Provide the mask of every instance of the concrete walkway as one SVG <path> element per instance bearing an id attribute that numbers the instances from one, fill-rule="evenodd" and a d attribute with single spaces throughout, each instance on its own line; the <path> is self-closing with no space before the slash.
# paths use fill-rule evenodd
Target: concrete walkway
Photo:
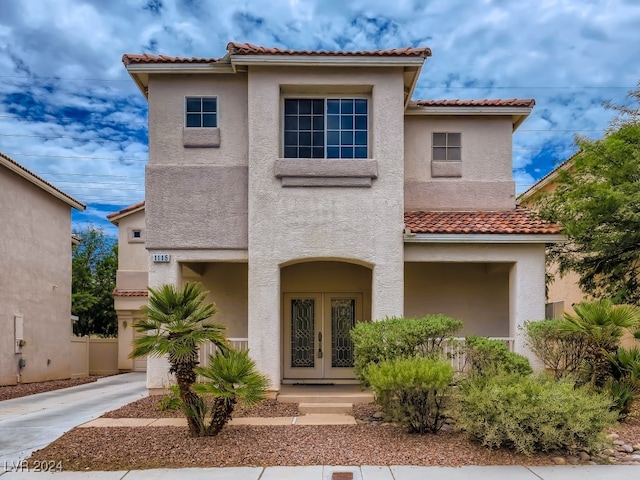
<path id="1" fill-rule="evenodd" d="M 290 417 L 244 417 L 232 419 L 228 425 L 259 425 L 263 426 L 278 425 L 353 425 L 358 424 L 352 415 L 340 414 L 309 414 L 305 415 Z M 187 423 L 186 418 L 98 418 L 78 426 L 80 428 L 87 428 L 96 427 L 100 428 L 117 427 L 166 427 L 170 426 L 181 427 L 187 427 Z"/>
<path id="2" fill-rule="evenodd" d="M 18 463 L 36 450 L 48 445 L 67 431 L 77 426 L 147 395 L 145 383 L 146 377 L 144 372 L 135 372 L 102 378 L 94 382 L 73 387 L 8 400 L 0 401 L 0 473 L 6 470 L 5 466 Z"/>
<path id="3" fill-rule="evenodd" d="M 22 469 L 13 469 L 3 474 L 0 469 L 0 480 L 28 479 L 33 480 L 43 479 L 64 480 L 144 480 L 169 479 L 208 480 L 396 480 L 423 480 L 427 479 L 450 480 L 493 480 L 497 479 L 514 480 L 637 480 L 640 476 L 640 466 L 555 466 L 533 467 L 514 466 L 424 467 L 402 466 L 318 466 L 296 467 L 256 467 L 165 469 L 104 472 L 91 471 L 83 472 L 55 472 L 55 476 L 48 472 L 34 472 L 34 465 L 25 465 Z"/>

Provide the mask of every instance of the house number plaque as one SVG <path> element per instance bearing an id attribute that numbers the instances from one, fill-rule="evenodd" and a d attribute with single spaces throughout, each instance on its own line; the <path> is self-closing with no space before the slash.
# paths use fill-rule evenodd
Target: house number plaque
<path id="1" fill-rule="evenodd" d="M 159 253 L 157 254 L 152 254 L 152 261 L 155 263 L 166 263 L 170 262 L 171 255 L 169 254 L 163 253 Z"/>

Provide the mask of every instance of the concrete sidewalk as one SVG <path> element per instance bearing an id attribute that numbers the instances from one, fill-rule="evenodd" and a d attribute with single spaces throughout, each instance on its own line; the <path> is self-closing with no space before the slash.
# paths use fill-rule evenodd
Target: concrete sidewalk
<path id="1" fill-rule="evenodd" d="M 55 472 L 53 478 L 49 472 L 34 472 L 35 465 L 24 465 L 23 471 L 9 471 L 3 474 L 0 469 L 1 480 L 29 479 L 34 480 L 47 478 L 57 480 L 146 480 L 169 479 L 210 480 L 398 480 L 421 480 L 435 478 L 439 480 L 493 480 L 497 479 L 514 480 L 635 480 L 640 478 L 640 466 L 548 466 L 538 467 L 504 466 L 432 467 L 397 466 L 317 466 L 295 467 L 265 467 L 164 469 L 103 472 L 92 471 L 82 472 Z"/>

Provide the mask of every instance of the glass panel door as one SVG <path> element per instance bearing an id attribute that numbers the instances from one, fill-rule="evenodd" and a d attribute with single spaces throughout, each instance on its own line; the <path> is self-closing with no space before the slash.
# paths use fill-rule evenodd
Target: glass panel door
<path id="1" fill-rule="evenodd" d="M 353 379 L 353 343 L 349 332 L 362 317 L 362 294 L 346 293 L 314 293 L 310 294 L 284 294 L 284 356 L 284 379 L 299 380 L 315 379 L 320 380 L 343 379 Z"/>
<path id="2" fill-rule="evenodd" d="M 284 353 L 283 357 L 284 365 L 284 378 L 299 379 L 317 379 L 322 377 L 323 368 L 322 359 L 322 318 L 321 313 L 322 307 L 321 294 L 285 294 L 283 308 L 284 312 Z"/>

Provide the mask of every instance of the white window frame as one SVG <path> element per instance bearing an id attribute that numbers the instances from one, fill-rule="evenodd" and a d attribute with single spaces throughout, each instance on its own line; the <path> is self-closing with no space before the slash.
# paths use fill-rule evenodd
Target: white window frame
<path id="1" fill-rule="evenodd" d="M 323 95 L 307 94 L 296 94 L 292 93 L 281 96 L 280 115 L 281 122 L 280 135 L 280 157 L 289 160 L 301 159 L 324 160 L 356 160 L 354 161 L 371 159 L 372 115 L 372 103 L 370 95 L 362 94 L 338 94 L 334 95 L 330 94 Z M 327 157 L 327 100 L 344 100 L 351 100 L 362 99 L 367 100 L 367 142 L 366 146 L 367 152 L 367 157 Z M 285 157 L 285 100 L 296 100 L 300 99 L 317 100 L 324 100 L 324 157 Z M 356 148 L 354 143 L 353 148 Z"/>

